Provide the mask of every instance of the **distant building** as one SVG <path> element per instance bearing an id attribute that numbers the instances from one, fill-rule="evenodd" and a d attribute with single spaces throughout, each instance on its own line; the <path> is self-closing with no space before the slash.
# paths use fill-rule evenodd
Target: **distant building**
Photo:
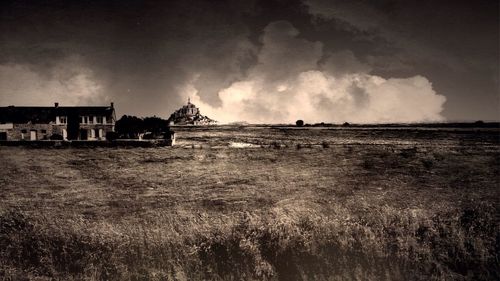
<path id="1" fill-rule="evenodd" d="M 168 120 L 170 125 L 214 125 L 218 122 L 206 116 L 201 115 L 200 110 L 195 105 L 190 102 L 189 98 L 186 105 L 172 113 Z"/>
<path id="2" fill-rule="evenodd" d="M 0 140 L 6 141 L 13 140 L 44 140 L 49 139 L 53 136 L 59 135 L 66 140 L 105 140 L 107 132 L 113 132 L 116 118 L 113 102 L 108 106 L 71 106 L 73 107 L 62 106 L 56 103 L 54 107 L 34 107 L 16 106 L 0 107 Z"/>

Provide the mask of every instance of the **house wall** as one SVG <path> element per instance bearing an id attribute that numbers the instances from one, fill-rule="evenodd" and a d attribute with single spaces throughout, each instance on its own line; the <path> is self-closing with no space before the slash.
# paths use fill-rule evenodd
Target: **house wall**
<path id="1" fill-rule="evenodd" d="M 62 136 L 63 136 L 63 130 L 67 130 L 67 126 L 65 125 L 52 125 L 52 130 L 53 134 L 58 134 Z"/>
<path id="2" fill-rule="evenodd" d="M 31 131 L 36 129 L 36 136 L 37 140 L 51 139 L 50 138 L 51 135 L 56 134 L 63 136 L 64 134 L 63 130 L 67 130 L 67 125 L 56 125 L 51 123 L 49 124 L 12 124 L 8 126 L 0 127 L 0 132 L 7 132 L 7 140 L 30 140 L 31 136 Z M 114 131 L 114 124 L 81 124 L 79 130 L 88 130 L 88 140 L 105 140 L 106 133 Z M 96 130 L 102 130 L 102 136 L 99 138 L 97 134 L 92 134 L 90 130 Z M 45 133 L 41 132 L 45 129 Z M 25 133 L 22 131 L 25 130 Z"/>
<path id="3" fill-rule="evenodd" d="M 36 134 L 37 140 L 49 139 L 49 138 L 53 133 L 53 128 L 52 124 L 13 124 L 13 128 L 6 130 L 7 134 L 7 140 L 30 140 L 30 130 L 36 130 Z M 22 133 L 24 129 L 27 133 Z M 42 130 L 45 130 L 45 133 L 42 133 Z"/>
<path id="4" fill-rule="evenodd" d="M 80 131 L 83 130 L 88 130 L 87 137 L 88 135 L 88 140 L 105 140 L 106 134 L 106 133 L 115 131 L 114 130 L 114 124 L 80 124 Z M 98 129 L 102 129 L 102 137 L 98 139 L 97 135 L 93 135 L 91 131 L 89 130 L 96 130 L 95 129 L 100 130 Z"/>
<path id="5" fill-rule="evenodd" d="M 100 115 L 96 114 L 80 115 L 77 110 L 72 110 L 65 112 L 60 116 L 58 115 L 48 123 L 44 124 L 33 124 L 29 123 L 17 124 L 10 123 L 6 124 L 0 124 L 0 139 L 5 140 L 31 140 L 32 131 L 36 132 L 36 140 L 42 140 L 49 139 L 54 133 L 70 139 L 82 139 L 82 132 L 87 132 L 87 137 L 83 138 L 86 140 L 105 140 L 106 134 L 114 131 L 115 121 L 114 108 L 111 114 L 108 113 Z M 83 121 L 86 123 L 81 123 L 81 116 L 86 116 Z M 61 123 L 62 119 L 61 116 L 65 117 L 65 123 Z M 97 124 L 98 118 L 100 122 Z"/>
<path id="6" fill-rule="evenodd" d="M 9 123 L 5 124 L 0 124 L 0 140 L 8 140 L 8 133 L 13 130 L 13 125 L 12 123 Z"/>

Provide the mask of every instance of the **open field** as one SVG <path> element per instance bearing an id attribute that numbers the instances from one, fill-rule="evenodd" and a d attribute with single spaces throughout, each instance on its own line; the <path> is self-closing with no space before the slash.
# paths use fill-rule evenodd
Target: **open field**
<path id="1" fill-rule="evenodd" d="M 177 128 L 177 147 L 156 148 L 34 149 L 0 146 L 0 280 L 364 280 L 500 280 L 500 133 L 499 129 L 351 128 L 303 128 L 211 127 L 207 128 Z"/>

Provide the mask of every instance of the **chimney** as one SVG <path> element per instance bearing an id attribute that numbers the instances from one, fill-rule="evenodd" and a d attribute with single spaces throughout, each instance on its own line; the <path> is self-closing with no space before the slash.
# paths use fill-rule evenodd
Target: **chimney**
<path id="1" fill-rule="evenodd" d="M 114 102 L 111 102 L 110 105 L 111 108 L 114 108 Z"/>
<path id="2" fill-rule="evenodd" d="M 56 102 L 54 104 L 56 109 L 57 107 L 58 109 L 59 104 L 60 103 Z"/>

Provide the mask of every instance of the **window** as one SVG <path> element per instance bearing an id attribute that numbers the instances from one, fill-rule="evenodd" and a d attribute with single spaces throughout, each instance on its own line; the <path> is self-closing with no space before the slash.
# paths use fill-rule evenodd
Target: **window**
<path id="1" fill-rule="evenodd" d="M 103 124 L 103 117 L 101 116 L 97 116 L 96 119 L 96 123 L 99 124 Z"/>
<path id="2" fill-rule="evenodd" d="M 88 124 L 89 122 L 89 116 L 80 116 L 80 123 L 83 124 Z"/>
<path id="3" fill-rule="evenodd" d="M 27 130 L 26 129 L 22 129 L 21 132 L 22 133 L 27 133 Z"/>
<path id="4" fill-rule="evenodd" d="M 88 124 L 93 124 L 94 122 L 92 121 L 94 121 L 93 117 L 94 118 L 93 116 L 89 116 L 88 119 Z"/>
<path id="5" fill-rule="evenodd" d="M 44 129 L 42 129 L 41 132 L 42 134 L 46 134 L 48 132 Z"/>
<path id="6" fill-rule="evenodd" d="M 67 124 L 67 117 L 65 116 L 60 116 L 59 119 L 60 124 Z"/>

